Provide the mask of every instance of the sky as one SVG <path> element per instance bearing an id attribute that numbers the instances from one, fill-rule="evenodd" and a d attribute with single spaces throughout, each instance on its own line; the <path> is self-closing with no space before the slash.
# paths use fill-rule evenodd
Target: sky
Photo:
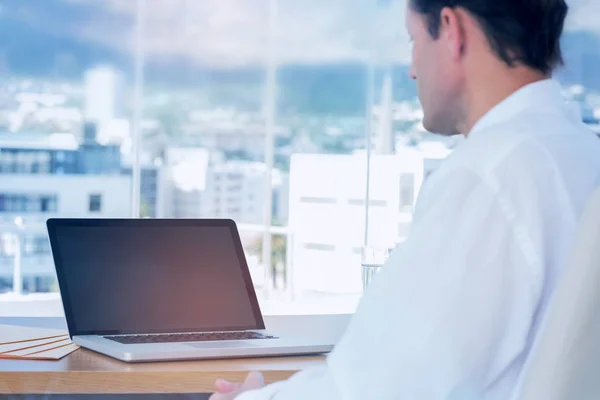
<path id="1" fill-rule="evenodd" d="M 278 60 L 283 63 L 313 63 L 375 59 L 379 62 L 406 62 L 410 59 L 408 37 L 404 27 L 405 0 L 156 0 L 143 0 L 146 5 L 146 50 L 152 56 L 186 56 L 201 64 L 216 67 L 234 67 L 263 64 L 267 57 L 269 25 L 269 4 L 276 4 L 277 12 L 274 43 Z M 92 4 L 107 11 L 109 16 L 92 20 L 77 27 L 78 33 L 90 40 L 127 52 L 131 51 L 136 5 L 135 0 L 63 0 L 72 3 Z M 568 0 L 571 10 L 566 30 L 578 29 L 600 31 L 600 0 Z"/>
<path id="2" fill-rule="evenodd" d="M 278 0 L 277 5 L 277 15 L 274 31 L 276 53 L 279 61 L 286 63 L 312 63 L 355 60 L 365 60 L 371 57 L 384 59 L 390 54 L 394 60 L 406 60 L 408 56 L 408 37 L 404 29 L 404 9 L 403 0 L 392 0 L 389 6 L 378 8 L 376 0 Z M 150 55 L 181 55 L 190 56 L 198 62 L 215 66 L 232 67 L 264 63 L 266 59 L 269 33 L 269 0 L 144 0 L 146 4 L 146 48 Z M 125 51 L 131 51 L 134 23 L 115 23 L 116 19 L 109 16 L 92 20 L 77 27 L 77 33 L 87 39 Z M 110 12 L 115 17 L 135 15 L 136 0 L 64 0 L 71 3 L 93 4 Z"/>

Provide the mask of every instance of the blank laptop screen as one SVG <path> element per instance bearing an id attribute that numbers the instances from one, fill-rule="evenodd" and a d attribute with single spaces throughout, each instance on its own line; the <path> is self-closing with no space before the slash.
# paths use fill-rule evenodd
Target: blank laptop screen
<path id="1" fill-rule="evenodd" d="M 262 321 L 245 262 L 241 260 L 231 228 L 225 226 L 65 226 L 58 225 L 54 229 L 52 241 L 64 301 L 68 302 L 71 334 L 110 334 L 177 332 L 196 332 L 222 330 L 262 328 Z"/>

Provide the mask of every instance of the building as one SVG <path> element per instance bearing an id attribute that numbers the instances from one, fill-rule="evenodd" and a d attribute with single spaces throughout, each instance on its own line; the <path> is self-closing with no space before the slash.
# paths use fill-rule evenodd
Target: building
<path id="1" fill-rule="evenodd" d="M 123 78 L 119 72 L 112 67 L 108 66 L 99 66 L 86 71 L 84 78 L 85 103 L 84 108 L 84 120 L 91 121 L 102 124 L 115 119 L 121 117 L 124 112 L 122 102 L 124 91 L 124 83 Z"/>
<path id="2" fill-rule="evenodd" d="M 60 134 L 43 135 L 33 134 L 23 134 L 0 134 L 0 174 L 73 174 L 79 172 L 79 162 L 77 153 L 78 145 L 72 135 Z"/>
<path id="3" fill-rule="evenodd" d="M 165 210 L 166 180 L 166 170 L 163 166 L 163 161 L 159 158 L 152 160 L 148 154 L 143 154 L 140 158 L 140 217 L 145 218 L 162 218 L 166 217 Z M 126 157 L 121 157 L 121 174 L 128 176 L 133 176 L 133 155 L 129 153 Z"/>
<path id="4" fill-rule="evenodd" d="M 264 200 L 267 171 L 264 163 L 235 160 L 227 160 L 219 153 L 200 148 L 169 148 L 166 153 L 166 189 L 164 215 L 173 218 L 230 218 L 239 223 L 250 224 L 264 224 Z M 284 173 L 274 169 L 272 176 L 274 199 L 274 220 L 287 220 L 286 194 L 281 192 L 287 188 Z"/>
<path id="5" fill-rule="evenodd" d="M 72 135 L 46 135 L 2 134 L 0 138 L 0 291 L 13 290 L 13 275 L 20 255 L 19 269 L 22 273 L 24 288 L 29 291 L 48 291 L 54 283 L 54 270 L 45 227 L 45 220 L 52 217 L 122 218 L 130 216 L 131 198 L 131 176 L 121 172 L 119 149 L 114 146 L 101 146 L 90 141 L 79 144 Z"/>
<path id="6" fill-rule="evenodd" d="M 82 142 L 77 146 L 78 168 L 74 173 L 80 174 L 95 175 L 100 174 L 104 175 L 109 174 L 119 174 L 121 170 L 121 151 L 119 145 L 101 145 L 97 142 L 98 128 L 97 123 L 93 122 L 85 122 L 83 129 L 83 135 Z"/>
<path id="7" fill-rule="evenodd" d="M 84 102 L 83 119 L 88 125 L 94 124 L 94 139 L 102 144 L 115 144 L 120 145 L 131 140 L 131 127 L 129 118 L 126 114 L 124 99 L 126 98 L 124 77 L 121 72 L 110 66 L 100 66 L 87 70 L 84 77 Z"/>
<path id="8" fill-rule="evenodd" d="M 243 154 L 254 159 L 259 159 L 264 157 L 265 141 L 265 133 L 259 129 L 254 130 L 240 129 L 233 129 L 229 130 L 215 131 L 204 133 L 200 136 L 200 143 L 202 147 L 222 152 Z"/>
<path id="9" fill-rule="evenodd" d="M 140 208 L 140 217 L 158 218 L 162 218 L 165 216 L 160 212 L 164 207 L 162 201 L 163 201 L 164 187 L 164 175 L 163 170 L 160 165 L 156 165 L 152 166 L 142 166 L 140 180 L 140 197 L 141 201 Z"/>
<path id="10" fill-rule="evenodd" d="M 386 71 L 383 81 L 381 92 L 381 99 L 380 104 L 377 110 L 377 118 L 373 121 L 376 128 L 375 130 L 373 147 L 377 154 L 393 154 L 395 149 L 395 135 L 393 121 L 393 81 L 391 68 Z"/>
<path id="11" fill-rule="evenodd" d="M 131 203 L 131 180 L 129 176 L 121 175 L 74 175 L 6 174 L 0 180 L 0 281 L 4 281 L 4 290 L 12 278 L 14 271 L 15 253 L 10 249 L 14 247 L 14 234 L 18 235 L 21 242 L 21 269 L 26 285 L 26 289 L 48 291 L 55 275 L 44 222 L 51 217 L 102 218 L 121 218 L 130 216 L 129 208 Z"/>
<path id="12" fill-rule="evenodd" d="M 291 262 L 296 290 L 335 293 L 357 293 L 361 291 L 361 249 L 365 242 L 366 184 L 366 156 L 358 153 L 353 155 L 294 155 L 291 160 L 290 185 L 289 226 L 293 244 Z M 371 161 L 368 237 L 369 245 L 393 246 L 406 238 L 410 229 L 414 204 L 424 178 L 424 156 L 419 150 L 404 148 L 392 155 L 373 155 Z"/>
<path id="13" fill-rule="evenodd" d="M 80 144 L 72 134 L 0 134 L 0 174 L 50 174 L 60 175 L 67 174 L 71 175 L 94 174 L 119 174 L 121 169 L 121 156 L 119 147 L 114 145 L 102 146 L 95 142 L 93 135 L 95 131 L 95 124 L 86 124 L 84 130 L 85 140 Z"/>

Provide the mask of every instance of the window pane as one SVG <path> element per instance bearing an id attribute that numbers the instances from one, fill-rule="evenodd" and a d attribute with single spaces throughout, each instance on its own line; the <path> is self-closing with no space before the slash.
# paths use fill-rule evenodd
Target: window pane
<path id="1" fill-rule="evenodd" d="M 262 0 L 234 2 L 147 1 L 143 36 L 144 68 L 140 155 L 140 216 L 160 218 L 232 218 L 238 223 L 255 285 L 267 312 L 351 312 L 360 295 L 360 249 L 364 244 L 387 245 L 402 242 L 410 232 L 413 209 L 422 185 L 461 139 L 435 136 L 424 131 L 415 85 L 408 77 L 410 50 L 403 23 L 405 2 L 369 0 Z M 18 285 L 21 291 L 56 291 L 52 262 L 43 221 L 50 217 L 130 217 L 132 200 L 134 85 L 136 1 L 126 0 L 103 1 L 35 2 L 5 1 L 2 5 L 2 21 L 20 26 L 27 34 L 3 35 L 1 55 L 0 133 L 0 271 L 13 271 L 16 250 L 24 252 L 20 266 L 25 281 Z M 556 75 L 564 87 L 565 95 L 579 104 L 585 121 L 600 133 L 600 84 L 597 67 L 600 61 L 595 2 L 574 1 L 563 41 L 566 65 Z M 14 290 L 13 272 L 0 275 L 0 293 Z M 270 230 L 271 261 L 264 260 L 262 231 Z M 370 163 L 367 167 L 367 136 L 370 140 Z M 271 136 L 274 144 L 272 154 L 266 152 Z M 273 190 L 264 190 L 269 181 Z"/>
<path id="2" fill-rule="evenodd" d="M 373 21 L 363 22 L 362 16 L 377 13 L 375 1 L 357 1 L 355 11 L 343 1 L 307 2 L 257 0 L 237 3 L 235 12 L 224 2 L 207 3 L 187 1 L 146 10 L 146 78 L 144 88 L 143 168 L 156 168 L 160 171 L 155 178 L 156 195 L 142 189 L 142 207 L 153 211 L 148 216 L 178 218 L 232 218 L 238 223 L 242 236 L 253 236 L 254 240 L 245 241 L 246 251 L 262 273 L 253 273 L 254 282 L 262 302 L 265 290 L 272 292 L 269 300 L 284 298 L 294 289 L 299 304 L 315 287 L 296 285 L 296 273 L 300 274 L 298 281 L 333 279 L 347 267 L 356 269 L 355 281 L 360 279 L 359 263 L 351 264 L 352 246 L 361 246 L 365 223 L 350 226 L 358 240 L 347 246 L 338 243 L 340 207 L 346 209 L 350 198 L 364 202 L 366 158 L 363 154 L 351 156 L 357 150 L 364 149 L 368 70 L 365 57 L 371 45 L 364 38 Z M 331 246 L 326 274 L 315 273 L 305 263 L 302 253 L 309 244 Z M 326 168 L 315 175 L 302 168 L 301 160 L 306 156 L 324 160 L 325 165 L 349 158 L 362 175 L 353 177 L 338 168 Z M 271 263 L 279 266 L 265 268 L 262 250 L 262 232 L 266 229 L 276 232 L 271 239 Z M 389 208 L 387 199 L 373 198 L 370 202 L 376 208 Z M 349 192 L 336 183 L 341 174 L 348 180 Z M 269 25 L 270 6 L 278 3 L 273 25 Z M 273 139 L 273 154 L 265 154 L 267 141 Z M 268 200 L 271 224 L 264 227 Z M 364 207 L 356 207 L 356 216 L 364 216 Z M 266 182 L 271 182 L 271 194 L 265 191 Z M 310 237 L 310 229 L 319 230 L 316 237 Z M 270 157 L 274 159 L 272 170 L 267 164 Z M 320 312 L 308 306 L 304 312 Z M 142 173 L 142 188 L 146 187 L 145 178 Z M 268 80 L 273 70 L 276 79 Z"/>
<path id="3" fill-rule="evenodd" d="M 95 212 L 93 213 L 101 212 L 102 208 L 102 195 L 97 194 L 93 194 L 89 196 L 89 212 Z"/>
<path id="4" fill-rule="evenodd" d="M 131 65 L 131 40 L 135 17 L 115 1 L 98 2 L 94 1 L 6 1 L 1 3 L 3 24 L 15 27 L 14 35 L 3 35 L 0 41 L 0 63 L 2 71 L 0 105 L 0 313 L 9 312 L 13 315 L 62 315 L 62 309 L 45 225 L 46 219 L 54 217 L 130 217 L 131 179 L 127 172 L 130 144 L 129 120 L 131 113 L 130 95 L 132 78 Z M 6 304 L 4 299 L 14 299 L 13 290 L 20 296 L 40 292 L 29 300 Z M 21 271 L 22 281 L 14 281 L 15 269 Z M 101 197 L 89 196 L 102 193 Z"/>

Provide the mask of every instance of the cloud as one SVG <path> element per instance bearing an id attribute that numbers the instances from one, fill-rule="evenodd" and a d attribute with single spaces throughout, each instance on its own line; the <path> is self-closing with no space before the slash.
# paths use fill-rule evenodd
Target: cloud
<path id="1" fill-rule="evenodd" d="M 390 59 L 399 60 L 406 59 L 408 48 L 404 25 L 404 0 L 395 0 L 388 6 L 382 7 L 374 0 L 279 0 L 275 32 L 277 54 L 280 61 L 286 63 L 317 63 L 337 61 L 364 60 L 373 56 L 380 60 Z M 260 65 L 266 63 L 269 29 L 269 0 L 145 0 L 146 46 L 149 55 L 166 57 L 175 56 L 188 57 L 200 64 L 216 66 Z M 103 16 L 80 25 L 77 33 L 89 40 L 127 52 L 132 52 L 135 22 L 136 0 L 65 0 L 72 3 L 85 4 L 104 10 Z"/>
<path id="2" fill-rule="evenodd" d="M 276 33 L 277 58 L 283 63 L 317 63 L 374 59 L 380 62 L 409 60 L 409 46 L 404 24 L 406 0 L 277 0 L 278 10 Z M 158 58 L 184 57 L 202 65 L 217 67 L 234 67 L 248 65 L 262 65 L 266 62 L 269 30 L 269 0 L 144 0 L 146 5 L 146 48 L 149 55 Z M 103 16 L 79 25 L 78 34 L 96 42 L 129 53 L 133 48 L 136 0 L 63 0 L 73 3 L 86 4 L 104 10 Z M 600 0 L 570 0 L 571 11 L 566 29 L 599 31 L 597 17 L 600 13 Z"/>
<path id="3" fill-rule="evenodd" d="M 567 2 L 570 7 L 570 9 L 565 28 L 568 31 L 579 30 L 592 31 L 598 33 L 600 32 L 600 25 L 598 19 L 600 15 L 600 1 L 596 0 L 572 0 Z M 600 48 L 595 50 L 600 51 Z"/>

